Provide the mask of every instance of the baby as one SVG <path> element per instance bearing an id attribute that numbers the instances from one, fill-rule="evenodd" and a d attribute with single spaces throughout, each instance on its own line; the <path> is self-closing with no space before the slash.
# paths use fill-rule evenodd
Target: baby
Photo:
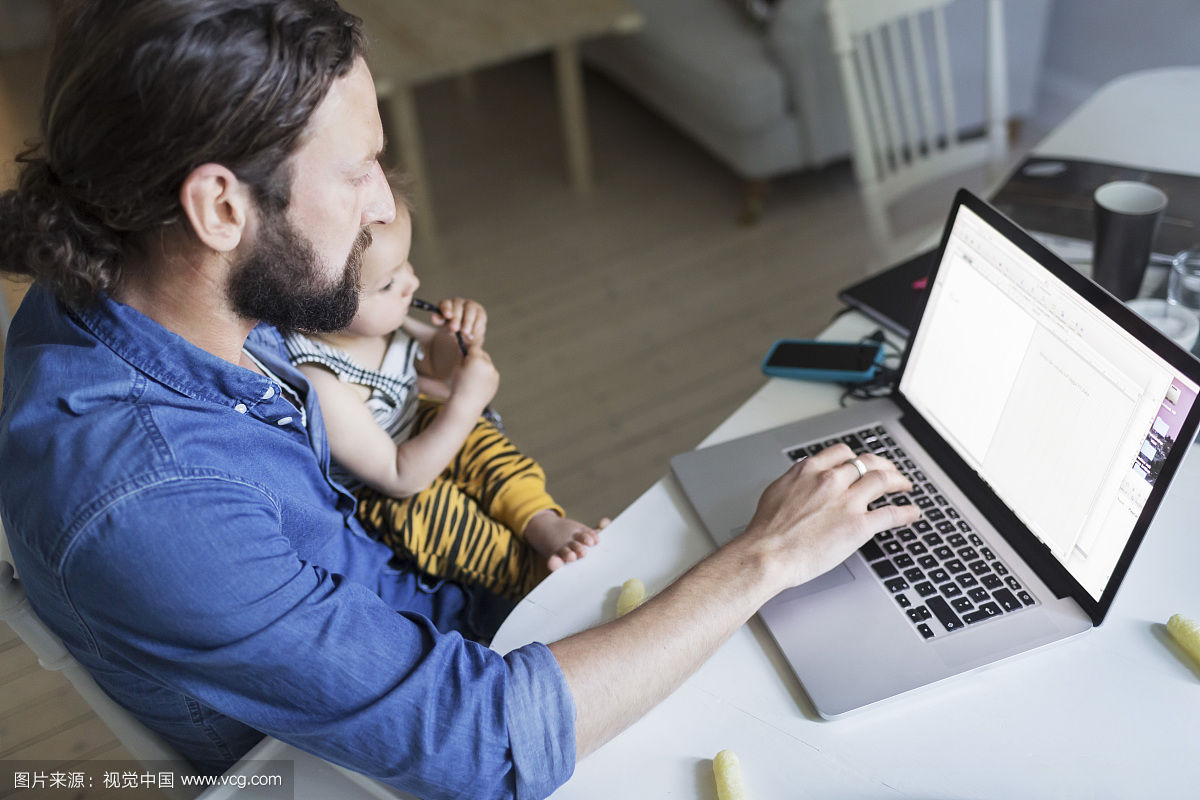
<path id="1" fill-rule="evenodd" d="M 324 416 L 333 459 L 332 476 L 357 495 L 359 520 L 398 554 L 428 574 L 481 587 L 515 601 L 526 594 L 549 572 L 581 557 L 597 542 L 597 530 L 567 517 L 546 491 L 544 472 L 537 463 L 520 453 L 498 427 L 480 416 L 496 393 L 500 376 L 483 347 L 488 315 L 479 303 L 462 297 L 440 301 L 429 325 L 407 316 L 420 283 L 409 261 L 412 229 L 409 211 L 399 202 L 395 222 L 374 228 L 374 241 L 363 257 L 359 310 L 347 329 L 331 334 L 286 334 L 288 357 L 306 376 L 317 393 Z"/>

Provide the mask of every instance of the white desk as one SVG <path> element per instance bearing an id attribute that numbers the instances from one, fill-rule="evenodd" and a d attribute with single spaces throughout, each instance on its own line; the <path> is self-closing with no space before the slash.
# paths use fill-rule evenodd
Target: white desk
<path id="1" fill-rule="evenodd" d="M 1200 789 L 1200 668 L 1173 646 L 1162 624 L 1175 611 L 1200 618 L 1200 537 L 1191 536 L 1193 498 L 1200 483 L 1200 456 L 1189 460 L 1132 566 L 1105 624 L 1084 637 L 942 684 L 837 722 L 822 722 L 757 618 L 751 621 L 684 685 L 645 718 L 578 765 L 575 775 L 554 798 L 715 798 L 710 759 L 725 747 L 739 753 L 751 797 L 764 799 L 804 797 L 1103 798 L 1196 796 Z M 586 560 L 555 573 L 524 600 L 498 633 L 493 646 L 502 653 L 533 640 L 551 642 L 612 618 L 620 585 L 631 576 L 644 580 L 649 594 L 659 590 L 714 548 L 671 477 L 660 480 L 615 520 Z M 1200 68 L 1142 72 L 1105 86 L 1034 150 L 1039 154 L 1103 160 L 1200 175 Z M 709 444 L 836 407 L 838 388 L 772 379 L 703 442 Z M 875 328 L 856 314 L 841 318 L 823 334 L 828 338 L 854 338 Z"/>

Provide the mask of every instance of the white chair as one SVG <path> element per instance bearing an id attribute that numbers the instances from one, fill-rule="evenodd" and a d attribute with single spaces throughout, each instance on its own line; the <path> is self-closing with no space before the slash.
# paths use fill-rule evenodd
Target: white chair
<path id="1" fill-rule="evenodd" d="M 986 0 L 986 30 L 981 32 L 984 68 L 978 91 L 985 104 L 982 135 L 964 139 L 958 125 L 957 105 L 974 98 L 954 94 L 944 10 L 953 0 L 828 0 L 826 10 L 851 132 L 853 165 L 872 235 L 880 249 L 893 254 L 910 254 L 929 232 L 916 230 L 905 240 L 894 239 L 888 213 L 899 199 L 935 182 L 986 163 L 992 173 L 998 171 L 1006 150 L 1007 85 L 1002 0 Z"/>
<path id="2" fill-rule="evenodd" d="M 252 776 L 269 774 L 273 760 L 293 762 L 294 798 L 314 800 L 336 797 L 342 800 L 416 800 L 368 777 L 309 755 L 268 736 L 225 773 L 226 782 L 203 791 L 181 785 L 180 776 L 196 774 L 190 764 L 157 735 L 109 697 L 34 613 L 15 575 L 3 529 L 0 525 L 0 621 L 6 622 L 37 657 L 42 668 L 62 672 L 85 701 L 135 759 L 156 774 L 167 769 L 175 775 L 174 787 L 161 789 L 170 800 L 252 800 L 258 793 L 251 784 Z M 264 789 L 261 793 L 263 797 L 278 798 L 280 789 Z"/>

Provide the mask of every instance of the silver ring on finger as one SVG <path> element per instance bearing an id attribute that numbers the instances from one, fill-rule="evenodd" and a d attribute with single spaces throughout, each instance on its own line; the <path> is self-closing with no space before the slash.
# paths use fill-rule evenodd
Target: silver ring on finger
<path id="1" fill-rule="evenodd" d="M 858 476 L 855 480 L 861 479 L 868 472 L 867 468 L 860 458 L 856 457 L 848 460 L 845 463 L 853 465 L 858 472 Z"/>

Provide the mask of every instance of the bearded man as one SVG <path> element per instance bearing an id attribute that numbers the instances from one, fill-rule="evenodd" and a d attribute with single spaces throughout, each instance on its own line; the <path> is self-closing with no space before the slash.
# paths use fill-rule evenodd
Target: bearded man
<path id="1" fill-rule="evenodd" d="M 79 0 L 64 4 L 47 80 L 38 145 L 20 156 L 19 186 L 0 196 L 0 266 L 34 281 L 9 331 L 0 427 L 0 516 L 32 607 L 106 692 L 206 773 L 225 771 L 266 733 L 425 798 L 543 798 L 570 776 L 577 757 L 591 751 L 662 699 L 770 597 L 837 564 L 876 531 L 905 523 L 910 512 L 890 506 L 868 512 L 869 500 L 906 487 L 898 473 L 867 455 L 866 476 L 834 447 L 789 472 L 768 490 L 751 527 L 632 615 L 548 646 L 534 643 L 503 656 L 484 646 L 511 606 L 495 597 L 423 576 L 367 535 L 355 519 L 355 498 L 329 478 L 329 449 L 315 392 L 285 358 L 278 327 L 331 331 L 346 326 L 357 308 L 359 263 L 373 224 L 392 220 L 395 200 L 377 161 L 384 143 L 360 22 L 329 0 Z"/>

